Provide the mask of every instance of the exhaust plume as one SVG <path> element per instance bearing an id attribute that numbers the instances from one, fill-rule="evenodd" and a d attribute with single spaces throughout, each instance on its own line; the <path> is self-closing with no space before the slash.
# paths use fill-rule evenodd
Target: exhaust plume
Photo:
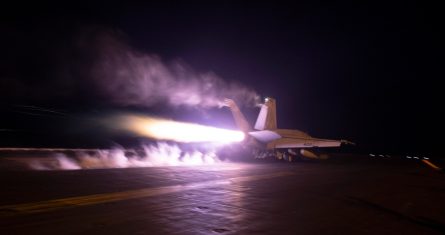
<path id="1" fill-rule="evenodd" d="M 134 134 L 159 140 L 168 140 L 185 143 L 200 142 L 229 143 L 244 141 L 245 136 L 243 132 L 207 126 L 191 123 L 180 122 L 176 121 L 137 115 L 120 115 L 108 121 L 108 124 L 114 128 L 130 132 Z"/>
<path id="2" fill-rule="evenodd" d="M 252 90 L 239 84 L 225 81 L 212 72 L 198 72 L 179 60 L 166 63 L 159 56 L 141 53 L 135 50 L 118 38 L 116 33 L 102 32 L 94 38 L 93 44 L 95 60 L 92 69 L 92 77 L 95 84 L 106 97 L 110 97 L 114 103 L 126 106 L 140 106 L 147 107 L 158 104 L 168 104 L 172 106 L 190 106 L 203 108 L 222 107 L 224 97 L 233 99 L 243 105 L 254 105 L 258 103 L 260 97 Z"/>

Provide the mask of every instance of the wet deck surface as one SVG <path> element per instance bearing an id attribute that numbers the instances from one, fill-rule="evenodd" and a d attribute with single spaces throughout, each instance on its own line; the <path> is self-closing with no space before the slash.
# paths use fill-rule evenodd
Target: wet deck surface
<path id="1" fill-rule="evenodd" d="M 3 168 L 0 172 L 0 234 L 289 234 L 442 234 L 445 230 L 445 175 L 420 164 L 406 164 L 364 161 L 351 163 L 346 161 L 329 163 L 297 163 L 293 164 L 277 163 L 266 164 L 262 163 L 229 164 L 195 167 L 167 167 L 58 171 L 37 171 Z"/>

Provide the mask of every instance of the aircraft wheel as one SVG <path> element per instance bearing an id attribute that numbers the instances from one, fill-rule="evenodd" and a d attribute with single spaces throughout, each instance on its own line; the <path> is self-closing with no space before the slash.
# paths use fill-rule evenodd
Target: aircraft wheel
<path id="1" fill-rule="evenodd" d="M 283 159 L 283 155 L 279 152 L 278 151 L 274 153 L 275 158 L 279 160 L 282 160 Z"/>

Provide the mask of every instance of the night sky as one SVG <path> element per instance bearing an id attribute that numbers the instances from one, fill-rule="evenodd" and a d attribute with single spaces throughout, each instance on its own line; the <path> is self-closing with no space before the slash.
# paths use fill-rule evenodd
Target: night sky
<path id="1" fill-rule="evenodd" d="M 192 107 L 170 107 L 159 103 L 150 107 L 134 105 L 116 105 L 89 83 L 87 71 L 96 56 L 84 39 L 98 32 L 112 32 L 133 49 L 143 54 L 156 55 L 166 62 L 178 60 L 199 72 L 212 72 L 229 83 L 237 83 L 256 91 L 261 97 L 270 96 L 277 99 L 278 127 L 299 129 L 319 138 L 347 139 L 357 143 L 359 150 L 405 154 L 416 153 L 440 155 L 440 138 L 434 136 L 442 133 L 442 90 L 438 80 L 443 79 L 442 62 L 443 42 L 441 21 L 437 6 L 431 6 L 414 2 L 330 3 L 301 3 L 297 4 L 263 3 L 233 3 L 221 1 L 213 3 L 149 3 L 145 4 L 109 3 L 39 4 L 2 7 L 0 49 L 2 58 L 0 65 L 0 91 L 1 97 L 0 146 L 88 147 L 119 142 L 120 136 L 109 136 L 90 119 L 114 111 L 135 111 L 164 117 L 235 128 L 228 110 L 215 109 L 199 110 Z M 255 121 L 257 109 L 245 107 L 248 120 Z M 38 110 L 34 107 L 49 109 L 60 113 Z"/>

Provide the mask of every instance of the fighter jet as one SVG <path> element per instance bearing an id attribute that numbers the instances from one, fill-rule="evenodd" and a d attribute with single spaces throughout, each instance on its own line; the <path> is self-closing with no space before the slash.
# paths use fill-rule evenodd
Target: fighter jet
<path id="1" fill-rule="evenodd" d="M 275 99 L 267 97 L 262 105 L 253 130 L 252 128 L 234 101 L 230 99 L 225 99 L 225 106 L 229 107 L 231 111 L 236 124 L 247 136 L 251 136 L 247 140 L 251 146 L 254 145 L 254 154 L 255 158 L 261 158 L 272 157 L 289 161 L 295 160 L 299 158 L 306 159 L 327 159 L 329 155 L 316 153 L 313 149 L 317 148 L 334 147 L 339 147 L 343 144 L 354 144 L 345 140 L 336 140 L 315 138 L 304 132 L 299 130 L 285 129 L 277 129 L 276 104 Z"/>

